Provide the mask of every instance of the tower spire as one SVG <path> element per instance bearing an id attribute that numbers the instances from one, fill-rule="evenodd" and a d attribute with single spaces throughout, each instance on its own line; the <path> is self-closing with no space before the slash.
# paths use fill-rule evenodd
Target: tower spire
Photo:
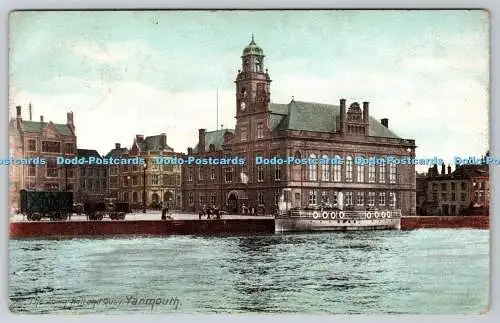
<path id="1" fill-rule="evenodd" d="M 252 33 L 251 36 L 251 44 L 255 44 L 254 37 L 254 33 Z"/>

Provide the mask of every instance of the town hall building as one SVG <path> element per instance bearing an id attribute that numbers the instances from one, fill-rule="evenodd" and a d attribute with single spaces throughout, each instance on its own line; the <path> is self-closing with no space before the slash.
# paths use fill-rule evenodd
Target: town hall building
<path id="1" fill-rule="evenodd" d="M 252 38 L 250 44 L 242 51 L 242 69 L 238 71 L 235 82 L 236 88 L 235 113 L 236 124 L 234 129 L 218 129 L 214 131 L 199 130 L 199 140 L 194 148 L 188 148 L 188 156 L 220 158 L 238 156 L 248 161 L 243 165 L 192 165 L 183 167 L 183 207 L 187 210 L 197 210 L 206 205 L 222 206 L 233 212 L 241 212 L 248 207 L 263 207 L 267 215 L 275 210 L 281 196 L 290 207 L 303 207 L 327 204 L 348 207 L 373 207 L 401 209 L 404 215 L 415 214 L 415 166 L 390 164 L 380 165 L 356 165 L 355 158 L 360 155 L 365 158 L 378 156 L 415 157 L 415 140 L 399 138 L 390 128 L 388 119 L 377 120 L 370 116 L 370 102 L 349 102 L 340 98 L 338 104 L 329 104 L 306 102 L 293 99 L 287 104 L 271 103 L 271 78 L 264 64 L 265 54 Z M 344 162 L 340 165 L 259 165 L 255 163 L 256 157 L 271 158 L 275 156 L 285 158 L 292 156 L 299 158 L 341 158 Z"/>

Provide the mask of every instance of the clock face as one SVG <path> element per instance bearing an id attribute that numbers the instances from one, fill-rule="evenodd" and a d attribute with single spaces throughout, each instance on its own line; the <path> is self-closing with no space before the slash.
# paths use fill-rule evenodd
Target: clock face
<path id="1" fill-rule="evenodd" d="M 245 102 L 241 102 L 240 107 L 241 111 L 244 111 L 246 108 L 246 103 Z"/>

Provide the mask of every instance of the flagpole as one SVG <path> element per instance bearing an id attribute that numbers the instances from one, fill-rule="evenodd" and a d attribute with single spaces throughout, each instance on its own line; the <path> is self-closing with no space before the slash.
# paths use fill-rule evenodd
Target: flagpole
<path id="1" fill-rule="evenodd" d="M 216 124 L 216 130 L 218 130 L 218 89 L 217 87 L 216 96 L 216 121 L 217 119 Z"/>

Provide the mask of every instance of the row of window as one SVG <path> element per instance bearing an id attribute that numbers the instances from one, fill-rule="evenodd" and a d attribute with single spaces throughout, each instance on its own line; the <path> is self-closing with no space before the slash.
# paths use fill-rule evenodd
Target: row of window
<path id="1" fill-rule="evenodd" d="M 320 165 L 321 169 L 321 181 L 327 181 L 342 182 L 342 165 L 332 165 L 333 169 L 333 173 L 330 177 L 330 165 Z M 386 183 L 386 169 L 384 165 L 378 166 L 379 170 L 377 173 L 375 165 L 368 165 L 368 175 L 367 179 L 369 183 Z M 311 181 L 318 181 L 318 165 L 310 165 L 309 167 L 308 180 Z M 389 164 L 389 183 L 397 183 L 397 169 L 395 164 Z M 356 182 L 366 182 L 364 165 L 358 165 L 356 172 Z M 353 182 L 353 168 L 352 164 L 346 163 L 345 170 L 345 182 Z M 224 171 L 225 182 L 233 182 L 233 167 L 227 167 Z M 264 182 L 264 166 L 257 166 L 257 182 Z M 278 181 L 281 180 L 281 166 L 274 166 L 274 180 Z M 206 171 L 202 166 L 198 170 L 198 180 L 204 180 Z M 210 168 L 210 179 L 215 180 L 216 178 L 216 172 L 215 168 Z M 193 181 L 193 168 L 188 168 L 188 181 Z M 246 168 L 243 168 L 242 173 L 247 174 Z"/>
<path id="2" fill-rule="evenodd" d="M 122 165 L 120 166 L 115 166 L 111 167 L 110 172 L 111 175 L 118 175 L 120 172 L 120 168 L 122 173 L 131 172 L 143 171 L 143 166 L 141 165 Z M 174 165 L 168 164 L 162 165 L 154 163 L 149 163 L 148 166 L 148 170 L 152 170 L 155 171 L 155 170 L 160 171 L 162 170 L 168 172 L 173 172 L 174 170 Z"/>
<path id="3" fill-rule="evenodd" d="M 106 190 L 106 181 L 102 180 L 101 181 L 97 180 L 87 179 L 83 179 L 81 180 L 80 181 L 80 186 L 82 190 L 92 192 L 99 192 L 102 190 Z"/>
<path id="4" fill-rule="evenodd" d="M 41 152 L 52 153 L 62 153 L 61 150 L 61 142 L 57 141 L 42 141 L 41 144 Z M 70 154 L 74 154 L 75 152 L 75 145 L 72 143 L 65 143 L 64 146 L 64 153 Z M 37 150 L 37 140 L 33 139 L 29 139 L 28 142 L 28 151 L 32 152 L 36 152 Z"/>
<path id="5" fill-rule="evenodd" d="M 443 202 L 445 201 L 449 201 L 453 202 L 457 201 L 457 193 L 453 192 L 449 194 L 447 193 L 442 193 L 440 194 L 440 198 L 439 200 Z M 485 196 L 484 192 L 480 191 L 474 193 L 474 199 L 479 201 L 483 201 Z M 467 194 L 465 193 L 460 193 L 460 202 L 466 202 L 467 198 Z M 432 197 L 433 201 L 438 201 L 439 196 L 437 192 L 432 192 Z"/>
<path id="6" fill-rule="evenodd" d="M 386 206 L 395 207 L 396 203 L 396 194 L 393 192 L 371 192 L 352 192 L 342 192 L 342 201 L 339 200 L 339 192 L 333 192 L 333 196 L 327 191 L 320 192 L 316 190 L 309 190 L 309 205 L 327 204 L 331 204 L 337 207 L 341 201 L 345 207 L 354 205 L 361 206 Z"/>
<path id="7" fill-rule="evenodd" d="M 264 137 L 264 124 L 261 122 L 260 121 L 257 125 L 256 138 L 259 139 L 260 139 Z M 248 139 L 248 132 L 247 127 L 243 126 L 240 129 L 240 137 L 241 141 L 247 141 Z"/>

